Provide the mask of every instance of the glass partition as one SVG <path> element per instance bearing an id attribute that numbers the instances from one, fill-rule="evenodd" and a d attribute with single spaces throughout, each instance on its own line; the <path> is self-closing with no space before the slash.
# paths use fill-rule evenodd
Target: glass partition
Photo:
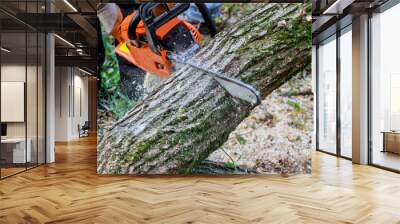
<path id="1" fill-rule="evenodd" d="M 1 92 L 0 103 L 1 138 L 0 151 L 0 179 L 4 178 L 37 166 L 37 165 L 45 163 L 45 71 L 44 67 L 46 58 L 45 47 L 46 42 L 45 35 L 22 21 L 26 21 L 26 12 L 31 13 L 36 13 L 43 9 L 44 1 L 2 1 L 1 6 L 7 6 L 7 9 L 15 10 L 16 13 L 6 13 L 0 10 L 0 45 L 1 49 L 0 66 L 0 88 Z"/>
<path id="2" fill-rule="evenodd" d="M 318 149 L 327 152 L 336 154 L 336 83 L 336 37 L 335 35 L 320 44 L 318 48 L 318 68 L 317 72 L 318 80 L 318 105 L 317 103 L 318 111 Z"/>
<path id="3" fill-rule="evenodd" d="M 31 162 L 31 155 L 30 141 L 27 141 L 26 97 L 27 85 L 27 68 L 26 64 L 27 58 L 27 37 L 25 32 L 15 32 L 5 33 L 3 32 L 1 36 L 2 55 L 1 60 L 1 117 L 2 131 L 1 148 L 2 168 L 1 173 L 3 178 L 25 170 L 27 163 Z"/>
<path id="4" fill-rule="evenodd" d="M 371 157 L 371 162 L 376 165 L 400 171 L 400 68 L 399 57 L 400 47 L 399 43 L 400 37 L 400 31 L 397 27 L 400 20 L 400 5 L 397 5 L 379 14 L 372 15 L 371 22 L 372 35 L 371 62 L 372 69 L 371 76 L 371 109 L 370 113 L 371 127 L 370 133 L 372 142 Z"/>
<path id="5" fill-rule="evenodd" d="M 341 31 L 340 42 L 340 102 L 340 145 L 340 154 L 345 157 L 352 158 L 352 34 L 351 25 Z"/>

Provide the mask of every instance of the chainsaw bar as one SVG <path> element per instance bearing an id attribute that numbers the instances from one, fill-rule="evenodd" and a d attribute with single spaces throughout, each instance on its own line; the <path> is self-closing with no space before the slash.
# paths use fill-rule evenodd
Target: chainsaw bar
<path id="1" fill-rule="evenodd" d="M 180 60 L 180 58 L 172 56 L 171 59 L 181 64 L 188 65 L 191 67 L 201 71 L 213 77 L 229 94 L 235 97 L 250 103 L 254 105 L 259 105 L 261 102 L 261 98 L 259 93 L 254 87 L 239 80 L 231 77 L 226 76 L 226 75 L 205 69 L 199 66 L 188 61 Z"/>

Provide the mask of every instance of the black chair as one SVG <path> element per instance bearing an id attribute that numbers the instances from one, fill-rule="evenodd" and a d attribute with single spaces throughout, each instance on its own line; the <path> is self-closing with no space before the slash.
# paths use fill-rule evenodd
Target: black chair
<path id="1" fill-rule="evenodd" d="M 79 124 L 78 126 L 79 136 L 79 138 L 84 137 L 90 136 L 89 135 L 90 125 L 89 121 L 85 121 L 85 122 L 82 126 L 81 128 Z"/>

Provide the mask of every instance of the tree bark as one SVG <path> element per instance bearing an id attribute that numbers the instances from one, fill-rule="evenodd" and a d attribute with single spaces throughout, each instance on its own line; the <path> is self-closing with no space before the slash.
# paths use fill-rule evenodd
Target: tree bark
<path id="1" fill-rule="evenodd" d="M 209 76 L 188 66 L 184 66 L 175 72 L 174 75 L 157 88 L 112 127 L 104 131 L 104 135 L 100 136 L 98 147 L 98 173 L 105 174 L 174 174 L 189 173 L 211 153 L 216 150 L 227 140 L 228 136 L 243 119 L 247 116 L 254 106 L 232 97 L 225 91 Z M 254 86 L 260 93 L 263 98 L 284 83 L 293 76 L 310 66 L 311 60 L 311 21 L 307 16 L 311 8 L 310 4 L 265 4 L 260 8 L 244 18 L 236 26 L 227 28 L 213 39 L 195 56 L 195 60 L 200 61 L 205 68 L 210 68 L 240 79 Z"/>

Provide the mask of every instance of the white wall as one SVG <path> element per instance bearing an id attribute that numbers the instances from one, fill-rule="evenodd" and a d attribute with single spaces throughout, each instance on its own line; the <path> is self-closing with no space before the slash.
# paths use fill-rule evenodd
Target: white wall
<path id="1" fill-rule="evenodd" d="M 74 80 L 73 84 L 74 88 L 72 99 L 74 99 L 72 111 L 72 115 L 71 125 L 72 129 L 71 131 L 71 135 L 75 138 L 79 137 L 78 129 L 78 125 L 83 125 L 85 121 L 88 121 L 88 78 L 81 75 L 83 74 L 77 70 L 75 70 Z M 79 72 L 77 76 L 77 71 Z"/>
<path id="2" fill-rule="evenodd" d="M 36 66 L 29 66 L 25 67 L 25 65 L 15 64 L 3 64 L 1 67 L 1 82 L 26 82 L 25 78 L 27 70 L 28 74 L 28 82 L 29 86 L 36 86 L 36 80 L 32 80 L 32 73 L 36 78 Z M 27 88 L 27 107 L 32 107 L 27 109 L 28 111 L 27 116 L 29 124 L 28 123 L 28 128 L 33 127 L 36 131 L 36 121 L 37 117 L 36 113 L 32 113 L 32 111 L 36 111 L 37 102 L 36 101 L 36 88 Z M 9 137 L 25 137 L 25 122 L 7 122 L 8 126 L 7 129 L 7 133 Z M 7 110 L 7 108 L 1 108 L 1 110 Z M 29 138 L 29 132 L 28 135 Z"/>
<path id="3" fill-rule="evenodd" d="M 11 64 L 7 64 L 9 65 L 2 65 L 1 68 L 1 81 L 16 81 L 25 82 L 25 75 L 26 73 L 25 68 L 26 70 L 25 65 Z M 7 123 L 7 136 L 10 137 L 25 137 L 25 123 L 23 122 L 13 122 L 11 123 Z M 1 108 L 1 110 L 5 110 L 8 108 Z"/>
<path id="4" fill-rule="evenodd" d="M 85 121 L 88 121 L 88 78 L 81 72 L 78 69 L 69 67 L 56 67 L 56 76 L 55 107 L 55 141 L 69 141 L 79 138 L 78 125 L 83 125 Z"/>
<path id="5" fill-rule="evenodd" d="M 68 94 L 69 90 L 68 91 L 70 80 L 68 74 L 68 67 L 56 67 L 55 70 L 55 141 L 64 141 L 68 140 L 68 116 L 69 118 L 68 109 L 69 107 L 68 102 L 69 98 Z"/>

